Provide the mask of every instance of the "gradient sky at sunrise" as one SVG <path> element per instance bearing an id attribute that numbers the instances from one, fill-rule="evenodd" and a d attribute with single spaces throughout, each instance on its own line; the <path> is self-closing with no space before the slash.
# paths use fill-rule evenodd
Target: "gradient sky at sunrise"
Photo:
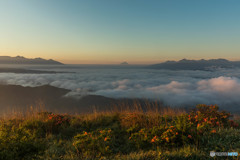
<path id="1" fill-rule="evenodd" d="M 116 64 L 125 61 L 133 64 L 161 62 L 165 60 L 178 60 L 183 58 L 194 59 L 226 58 L 232 60 L 240 60 L 240 1 L 236 0 L 127 0 L 0 0 L 0 55 L 7 55 L 12 56 L 21 55 L 30 58 L 40 57 L 48 59 L 51 58 L 65 63 Z"/>

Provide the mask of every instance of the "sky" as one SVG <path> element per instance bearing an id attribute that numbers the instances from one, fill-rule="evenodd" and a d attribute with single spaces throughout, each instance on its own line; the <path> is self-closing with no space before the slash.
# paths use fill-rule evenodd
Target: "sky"
<path id="1" fill-rule="evenodd" d="M 69 64 L 116 64 L 126 61 L 131 64 L 149 64 L 161 62 L 166 60 L 197 59 L 226 58 L 232 60 L 240 60 L 240 28 L 240 1 L 236 0 L 139 0 L 0 0 L 0 55 L 16 56 L 19 55 L 29 58 L 41 57 L 48 59 L 54 59 Z"/>

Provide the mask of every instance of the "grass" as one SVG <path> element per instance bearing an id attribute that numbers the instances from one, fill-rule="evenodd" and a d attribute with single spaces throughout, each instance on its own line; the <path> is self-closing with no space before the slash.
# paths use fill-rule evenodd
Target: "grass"
<path id="1" fill-rule="evenodd" d="M 126 110 L 118 110 L 106 112 L 94 112 L 91 114 L 78 114 L 74 115 L 62 114 L 57 114 L 46 112 L 39 112 L 31 108 L 27 114 L 23 114 L 5 117 L 0 120 L 0 159 L 14 159 L 18 160 L 39 159 L 49 160 L 70 159 L 127 159 L 132 160 L 161 159 L 165 160 L 170 159 L 193 159 L 197 160 L 212 159 L 219 159 L 220 157 L 210 157 L 210 151 L 225 152 L 236 152 L 240 153 L 240 138 L 239 117 L 236 115 L 233 116 L 228 113 L 223 111 L 219 111 L 217 106 L 198 105 L 193 111 L 186 111 L 178 109 L 166 108 L 142 110 L 139 103 L 134 108 Z M 239 157 L 222 157 L 225 159 L 239 159 Z"/>

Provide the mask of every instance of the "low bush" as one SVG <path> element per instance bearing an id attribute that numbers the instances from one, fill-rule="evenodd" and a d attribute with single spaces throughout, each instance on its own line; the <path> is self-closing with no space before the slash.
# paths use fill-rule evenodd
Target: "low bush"
<path id="1" fill-rule="evenodd" d="M 113 144 L 115 140 L 114 134 L 113 134 L 111 129 L 106 129 L 102 130 L 99 130 L 91 132 L 82 131 L 84 132 L 75 136 L 74 139 L 73 145 L 75 146 L 79 157 L 84 158 L 99 158 L 99 157 L 111 155 L 113 152 Z"/>
<path id="2" fill-rule="evenodd" d="M 233 119 L 229 113 L 219 110 L 218 106 L 198 105 L 195 109 L 189 112 L 185 112 L 169 115 L 160 113 L 146 112 L 122 112 L 103 114 L 78 115 L 74 116 L 41 112 L 37 116 L 23 119 L 6 119 L 0 121 L 0 160 L 14 159 L 18 160 L 23 159 L 89 159 L 210 159 L 209 151 L 231 152 L 240 152 L 240 135 L 239 120 Z"/>
<path id="3" fill-rule="evenodd" d="M 37 159 L 38 156 L 44 153 L 45 148 L 46 144 L 44 140 L 39 140 L 39 137 L 35 135 L 37 134 L 32 134 L 29 130 L 21 126 L 18 126 L 12 123 L 9 123 L 5 124 L 1 124 L 0 129 L 0 159 L 7 160 L 16 159 L 14 160 L 27 159 Z"/>

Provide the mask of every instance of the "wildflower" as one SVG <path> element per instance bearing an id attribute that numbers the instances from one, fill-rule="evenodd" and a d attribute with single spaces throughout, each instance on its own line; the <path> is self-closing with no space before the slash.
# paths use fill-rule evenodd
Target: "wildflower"
<path id="1" fill-rule="evenodd" d="M 165 138 L 167 142 L 169 142 L 169 138 L 167 137 Z"/>
<path id="2" fill-rule="evenodd" d="M 100 130 L 100 134 L 101 133 L 104 131 Z"/>
<path id="3" fill-rule="evenodd" d="M 219 125 L 219 122 L 216 122 L 216 125 Z"/>
<path id="4" fill-rule="evenodd" d="M 193 137 L 191 135 L 187 135 L 189 136 L 187 137 L 191 139 Z"/>
<path id="5" fill-rule="evenodd" d="M 176 132 L 176 135 L 178 135 L 178 132 Z"/>
<path id="6" fill-rule="evenodd" d="M 85 132 L 84 131 L 84 135 L 87 135 L 89 133 Z"/>
<path id="7" fill-rule="evenodd" d="M 216 130 L 215 129 L 210 132 L 212 133 L 216 133 Z"/>
<path id="8" fill-rule="evenodd" d="M 155 141 L 155 139 L 152 139 L 151 142 L 154 143 Z"/>
<path id="9" fill-rule="evenodd" d="M 129 137 L 129 141 L 131 138 L 133 137 Z"/>
<path id="10" fill-rule="evenodd" d="M 200 125 L 198 122 L 197 127 L 197 128 L 201 126 Z"/>
<path id="11" fill-rule="evenodd" d="M 204 118 L 204 122 L 208 121 L 207 120 L 207 118 Z"/>
<path id="12" fill-rule="evenodd" d="M 107 141 L 108 139 L 109 138 L 105 137 L 104 141 Z"/>

